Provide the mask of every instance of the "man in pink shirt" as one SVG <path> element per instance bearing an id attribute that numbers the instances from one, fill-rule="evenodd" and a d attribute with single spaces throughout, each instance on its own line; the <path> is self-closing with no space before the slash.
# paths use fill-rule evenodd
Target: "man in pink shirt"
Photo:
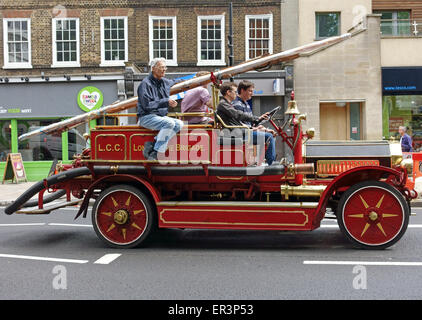
<path id="1" fill-rule="evenodd" d="M 186 92 L 181 104 L 181 110 L 183 113 L 190 112 L 201 112 L 206 113 L 211 105 L 211 97 L 206 85 L 205 85 L 190 90 Z M 190 124 L 207 123 L 211 123 L 214 121 L 208 117 L 184 117 L 186 121 Z M 201 71 L 196 74 L 196 78 L 197 77 L 209 74 L 209 72 L 205 71 Z"/>

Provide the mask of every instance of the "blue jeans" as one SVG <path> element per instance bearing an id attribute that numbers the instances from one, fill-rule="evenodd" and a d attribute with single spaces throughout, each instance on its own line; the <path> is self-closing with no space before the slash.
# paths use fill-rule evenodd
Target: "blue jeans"
<path id="1" fill-rule="evenodd" d="M 252 133 L 253 143 L 254 145 L 258 145 L 258 147 L 263 148 L 265 148 L 265 145 L 268 141 L 268 147 L 265 153 L 265 155 L 266 161 L 268 165 L 271 165 L 276 158 L 276 155 L 275 140 L 272 134 L 268 132 L 258 131 L 253 131 Z"/>
<path id="2" fill-rule="evenodd" d="M 161 116 L 154 114 L 151 114 L 140 117 L 138 121 L 138 125 L 148 129 L 155 130 L 159 130 L 158 134 L 155 138 L 156 141 L 154 146 L 154 150 L 163 154 L 167 149 L 168 142 L 183 128 L 183 121 L 173 118 L 166 116 Z"/>

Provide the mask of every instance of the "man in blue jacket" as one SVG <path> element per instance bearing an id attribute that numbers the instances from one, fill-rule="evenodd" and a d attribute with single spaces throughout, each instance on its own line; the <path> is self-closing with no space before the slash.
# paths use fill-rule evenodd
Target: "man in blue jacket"
<path id="1" fill-rule="evenodd" d="M 153 130 L 160 130 L 155 138 L 155 142 L 149 142 L 145 143 L 143 152 L 145 159 L 152 160 L 163 159 L 169 141 L 173 137 L 183 128 L 183 121 L 173 118 L 167 116 L 168 111 L 168 107 L 176 108 L 177 102 L 169 98 L 170 94 L 170 89 L 176 82 L 172 80 L 164 78 L 166 70 L 166 62 L 164 58 L 156 58 L 151 61 L 151 73 L 143 80 L 138 88 L 138 103 L 137 107 L 138 125 Z"/>

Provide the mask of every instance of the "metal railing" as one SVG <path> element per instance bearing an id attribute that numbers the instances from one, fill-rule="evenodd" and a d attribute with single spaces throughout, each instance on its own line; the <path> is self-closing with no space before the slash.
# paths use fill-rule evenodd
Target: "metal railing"
<path id="1" fill-rule="evenodd" d="M 381 37 L 403 37 L 422 36 L 422 20 L 408 19 L 381 19 Z"/>

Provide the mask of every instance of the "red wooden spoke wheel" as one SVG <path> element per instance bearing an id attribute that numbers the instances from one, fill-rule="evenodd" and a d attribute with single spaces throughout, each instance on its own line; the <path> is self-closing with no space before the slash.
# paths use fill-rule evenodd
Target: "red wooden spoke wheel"
<path id="1" fill-rule="evenodd" d="M 92 222 L 96 233 L 105 243 L 112 247 L 119 248 L 130 248 L 140 245 L 148 236 L 151 232 L 153 220 L 154 219 L 152 206 L 147 196 L 142 192 L 136 188 L 128 185 L 116 185 L 103 191 L 97 199 L 93 207 L 92 214 Z"/>
<path id="2" fill-rule="evenodd" d="M 343 195 L 339 203 L 337 214 L 337 219 L 341 230 L 352 243 L 361 248 L 376 249 L 383 249 L 392 245 L 400 239 L 406 231 L 409 219 L 410 211 L 407 203 L 404 197 L 397 189 L 386 183 L 378 181 L 366 181 L 355 185 L 348 189 Z"/>

